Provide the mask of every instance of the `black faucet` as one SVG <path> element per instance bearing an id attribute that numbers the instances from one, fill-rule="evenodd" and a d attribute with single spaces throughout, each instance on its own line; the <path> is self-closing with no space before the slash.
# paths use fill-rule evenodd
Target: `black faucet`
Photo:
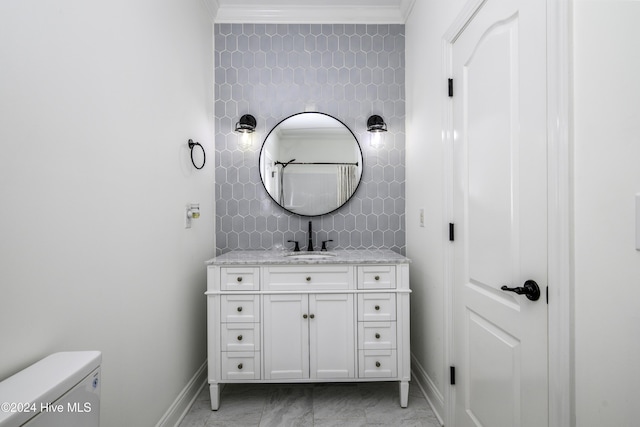
<path id="1" fill-rule="evenodd" d="M 308 242 L 307 251 L 312 251 L 314 250 L 313 246 L 312 233 L 312 221 L 309 221 L 308 228 Z"/>
<path id="2" fill-rule="evenodd" d="M 294 252 L 300 252 L 299 245 L 298 241 L 290 240 L 287 241 L 290 243 L 294 243 L 295 245 L 293 251 Z"/>

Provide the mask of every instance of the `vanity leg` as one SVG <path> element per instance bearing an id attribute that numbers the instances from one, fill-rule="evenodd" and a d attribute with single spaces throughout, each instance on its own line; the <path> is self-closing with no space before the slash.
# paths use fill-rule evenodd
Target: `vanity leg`
<path id="1" fill-rule="evenodd" d="M 219 409 L 220 403 L 220 393 L 221 393 L 223 389 L 225 384 L 222 384 L 217 383 L 213 384 L 210 384 L 210 392 L 211 408 L 215 411 Z"/>
<path id="2" fill-rule="evenodd" d="M 409 383 L 408 381 L 402 381 L 399 383 L 400 399 L 400 404 L 402 408 L 406 408 L 408 405 Z"/>

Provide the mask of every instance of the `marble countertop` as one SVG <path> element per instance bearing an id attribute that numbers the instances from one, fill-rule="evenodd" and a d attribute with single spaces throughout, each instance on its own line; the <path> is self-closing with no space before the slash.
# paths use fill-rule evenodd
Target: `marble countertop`
<path id="1" fill-rule="evenodd" d="M 304 256 L 310 253 L 305 251 L 295 252 L 268 250 L 243 250 L 231 251 L 206 261 L 206 265 L 261 265 L 278 264 L 282 265 L 317 264 L 405 264 L 411 261 L 404 256 L 387 249 L 377 249 L 373 250 L 336 250 L 325 252 L 311 252 L 311 254 L 330 254 L 327 258 L 305 259 L 297 259 L 289 255 L 299 255 Z"/>

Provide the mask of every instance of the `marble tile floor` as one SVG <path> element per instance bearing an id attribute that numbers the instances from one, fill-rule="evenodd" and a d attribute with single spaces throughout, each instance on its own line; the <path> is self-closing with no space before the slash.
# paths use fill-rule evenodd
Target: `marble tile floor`
<path id="1" fill-rule="evenodd" d="M 423 395 L 414 384 L 410 384 L 409 403 L 407 408 L 401 408 L 399 404 L 398 384 L 393 382 L 366 383 L 273 384 L 228 384 L 222 392 L 220 410 L 211 412 L 208 385 L 203 389 L 190 410 L 178 427 L 247 427 L 252 426 L 267 427 L 303 427 L 310 426 L 323 427 L 342 426 L 346 427 L 379 426 L 407 427 L 412 426 L 441 427 Z"/>

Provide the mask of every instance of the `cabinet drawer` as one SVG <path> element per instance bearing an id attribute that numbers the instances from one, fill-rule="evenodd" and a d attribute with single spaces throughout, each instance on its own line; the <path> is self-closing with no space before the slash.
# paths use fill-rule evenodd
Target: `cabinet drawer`
<path id="1" fill-rule="evenodd" d="M 359 353 L 359 378 L 393 378 L 397 377 L 397 359 L 396 350 L 361 350 Z"/>
<path id="2" fill-rule="evenodd" d="M 258 295 L 222 295 L 221 300 L 221 322 L 226 323 L 242 322 L 255 323 L 259 322 L 260 315 L 259 313 L 260 307 Z"/>
<path id="3" fill-rule="evenodd" d="M 308 265 L 306 266 L 276 267 L 270 267 L 265 270 L 265 289 L 272 290 L 337 290 L 352 289 L 353 276 L 352 271 L 352 267 L 339 265 L 331 266 Z"/>
<path id="4" fill-rule="evenodd" d="M 363 294 L 359 294 L 358 301 L 358 321 L 396 321 L 396 303 L 395 294 L 391 293 L 380 293 L 370 294 L 367 293 Z"/>
<path id="5" fill-rule="evenodd" d="M 371 350 L 382 349 L 387 350 L 392 349 L 396 349 L 396 322 L 358 322 L 359 333 L 358 336 L 359 349 L 364 350 Z"/>
<path id="6" fill-rule="evenodd" d="M 227 380 L 253 380 L 260 379 L 260 352 L 222 352 L 222 367 L 221 378 Z"/>
<path id="7" fill-rule="evenodd" d="M 233 352 L 247 351 L 252 352 L 260 350 L 260 343 L 259 324 L 237 323 L 228 323 L 222 324 L 221 339 L 221 345 L 222 351 Z"/>
<path id="8" fill-rule="evenodd" d="M 243 290 L 259 290 L 259 269 L 254 267 L 226 267 L 221 269 L 220 273 L 221 277 L 221 289 L 224 290 L 236 291 Z"/>
<path id="9" fill-rule="evenodd" d="M 358 268 L 358 289 L 375 289 L 396 288 L 395 277 L 395 266 L 363 266 Z"/>

